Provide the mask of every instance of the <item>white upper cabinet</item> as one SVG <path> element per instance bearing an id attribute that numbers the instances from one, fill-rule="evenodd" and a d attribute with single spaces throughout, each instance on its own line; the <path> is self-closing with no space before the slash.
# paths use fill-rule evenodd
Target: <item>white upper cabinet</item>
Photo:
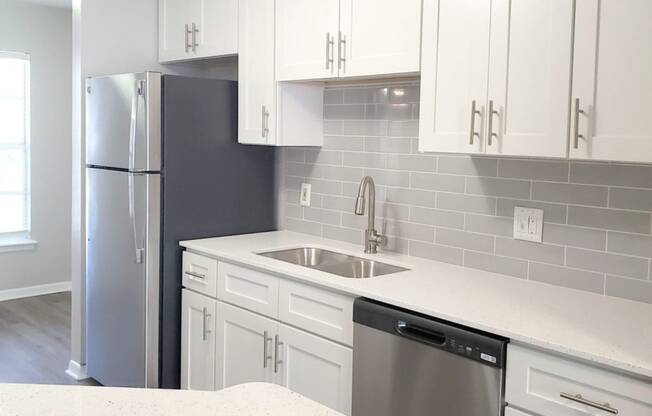
<path id="1" fill-rule="evenodd" d="M 482 153 L 484 149 L 484 137 L 483 124 L 487 94 L 487 79 L 489 59 L 489 38 L 491 9 L 491 0 L 425 0 L 423 8 L 422 63 L 419 150 L 464 153 Z"/>
<path id="2" fill-rule="evenodd" d="M 339 28 L 339 0 L 321 0 L 317 1 L 295 0 L 276 0 L 276 58 L 277 80 L 299 80 L 337 77 L 336 45 Z"/>
<path id="3" fill-rule="evenodd" d="M 238 0 L 159 0 L 159 61 L 166 62 L 235 55 L 238 51 L 237 27 L 238 15 Z"/>
<path id="4" fill-rule="evenodd" d="M 197 34 L 196 39 L 197 39 L 196 58 L 226 56 L 238 54 L 238 0 L 192 0 L 188 3 L 196 2 L 199 5 L 192 8 L 201 10 L 195 17 Z"/>
<path id="5" fill-rule="evenodd" d="M 238 124 L 239 143 L 256 144 L 266 144 L 275 141 L 276 128 L 275 123 L 275 91 L 276 87 L 274 61 L 274 2 L 267 0 L 240 0 L 238 18 L 238 38 L 240 47 L 238 59 L 239 99 Z"/>
<path id="6" fill-rule="evenodd" d="M 285 146 L 320 146 L 323 141 L 323 85 L 314 83 L 277 83 L 275 73 L 275 2 L 267 0 L 240 0 L 238 18 L 239 47 L 238 68 L 239 89 L 238 110 L 238 142 L 245 144 Z"/>
<path id="7" fill-rule="evenodd" d="M 492 0 L 492 6 L 489 79 L 486 128 L 487 154 L 564 158 L 568 157 L 568 145 L 570 101 L 573 12 L 573 2 L 569 0 Z"/>
<path id="8" fill-rule="evenodd" d="M 391 0 L 323 0 L 316 2 L 301 0 L 276 0 L 276 58 L 277 80 L 288 81 L 417 73 L 419 68 L 421 17 L 421 0 L 406 0 L 399 2 Z"/>
<path id="9" fill-rule="evenodd" d="M 191 37 L 188 32 L 192 27 L 188 25 L 191 20 L 191 8 L 186 0 L 159 0 L 159 61 L 169 61 L 177 59 L 188 59 L 189 53 L 191 49 L 190 44 Z"/>
<path id="10" fill-rule="evenodd" d="M 652 162 L 652 42 L 652 2 L 648 0 L 621 0 L 613 1 L 577 0 L 576 13 L 573 82 L 570 152 L 571 158 L 578 159 L 613 160 L 629 162 Z"/>
<path id="11" fill-rule="evenodd" d="M 421 0 L 403 0 L 399 2 L 395 0 L 340 0 L 340 28 L 337 38 L 338 43 L 337 58 L 340 77 L 353 77 L 415 73 L 419 71 L 420 56 L 421 16 Z"/>
<path id="12" fill-rule="evenodd" d="M 422 44 L 422 72 L 420 136 L 420 151 L 429 151 L 551 157 L 567 157 L 568 125 L 571 68 L 573 2 L 568 0 L 442 0 L 424 2 L 424 18 Z"/>

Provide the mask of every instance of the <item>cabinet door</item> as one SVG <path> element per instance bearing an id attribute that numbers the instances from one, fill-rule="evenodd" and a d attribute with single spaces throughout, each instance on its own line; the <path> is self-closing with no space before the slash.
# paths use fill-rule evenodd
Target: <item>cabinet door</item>
<path id="1" fill-rule="evenodd" d="M 339 45 L 337 57 L 340 77 L 359 76 L 388 75 L 406 73 L 415 73 L 419 72 L 421 27 L 421 0 L 403 0 L 399 2 L 392 0 L 340 0 L 340 22 Z"/>
<path id="2" fill-rule="evenodd" d="M 189 52 L 191 48 L 190 43 L 191 36 L 186 32 L 186 25 L 190 25 L 190 10 L 186 0 L 159 0 L 159 61 L 163 62 L 168 61 L 181 60 L 190 58 Z"/>
<path id="3" fill-rule="evenodd" d="M 280 360 L 278 364 L 277 383 L 340 412 L 347 415 L 351 415 L 352 375 L 352 349 L 334 343 L 283 324 L 279 324 L 279 344 L 276 349 L 277 353 L 276 360 Z"/>
<path id="4" fill-rule="evenodd" d="M 188 4 L 192 11 L 191 23 L 195 24 L 196 33 L 194 38 L 196 45 L 193 56 L 197 58 L 220 56 L 234 55 L 238 53 L 238 0 L 189 0 Z"/>
<path id="5" fill-rule="evenodd" d="M 181 368 L 181 388 L 191 390 L 215 390 L 215 331 L 216 301 L 212 299 L 183 288 L 182 293 L 182 323 Z"/>
<path id="6" fill-rule="evenodd" d="M 491 0 L 433 0 L 423 2 L 423 24 L 421 70 L 421 93 L 419 143 L 420 151 L 454 152 L 461 153 L 483 153 L 483 118 L 485 114 L 484 107 L 487 95 L 487 81 Z M 472 112 L 475 100 L 477 113 Z"/>
<path id="7" fill-rule="evenodd" d="M 572 43 L 573 11 L 573 2 L 568 0 L 493 0 L 492 4 L 489 91 L 487 113 L 487 153 L 494 154 L 567 158 Z M 496 113 L 488 114 L 491 102 Z"/>
<path id="8" fill-rule="evenodd" d="M 276 322 L 239 308 L 218 301 L 216 384 L 218 389 L 249 382 L 273 382 L 273 341 L 277 328 Z"/>
<path id="9" fill-rule="evenodd" d="M 276 70 L 277 80 L 281 81 L 328 78 L 337 76 L 337 39 L 339 28 L 339 0 L 323 0 L 317 1 L 295 0 L 276 0 Z"/>
<path id="10" fill-rule="evenodd" d="M 239 51 L 238 74 L 239 83 L 238 142 L 248 144 L 275 144 L 275 114 L 276 110 L 275 103 L 274 46 L 274 2 L 267 0 L 240 0 L 239 5 L 238 29 L 239 33 Z"/>
<path id="11" fill-rule="evenodd" d="M 627 0 L 617 1 L 577 0 L 576 10 L 573 79 L 573 120 L 570 157 L 578 159 L 612 160 L 630 162 L 652 162 L 652 58 L 652 25 L 652 2 L 648 0 Z M 576 133 L 583 137 L 575 139 Z M 579 108 L 575 105 L 579 99 Z"/>

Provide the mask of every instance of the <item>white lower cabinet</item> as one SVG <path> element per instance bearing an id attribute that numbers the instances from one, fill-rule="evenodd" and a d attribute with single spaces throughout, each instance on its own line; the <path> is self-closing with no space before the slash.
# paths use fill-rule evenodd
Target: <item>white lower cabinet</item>
<path id="1" fill-rule="evenodd" d="M 217 336 L 217 351 L 216 384 L 218 389 L 249 382 L 273 382 L 274 375 L 273 368 L 273 338 L 277 330 L 277 322 L 237 307 L 218 301 Z"/>
<path id="2" fill-rule="evenodd" d="M 217 340 L 216 385 L 218 389 L 248 382 L 273 382 L 281 385 L 345 414 L 350 414 L 351 409 L 352 375 L 352 349 L 259 315 L 241 308 L 217 301 Z"/>
<path id="3" fill-rule="evenodd" d="M 280 323 L 278 333 L 280 342 L 278 349 L 281 359 L 279 363 L 280 373 L 280 384 L 290 389 L 340 412 L 347 415 L 351 414 L 352 378 L 352 349 Z"/>
<path id="4" fill-rule="evenodd" d="M 616 414 L 631 416 L 652 416 L 652 384 L 630 377 L 554 355 L 516 345 L 510 343 L 507 354 L 506 391 L 505 400 L 511 405 L 540 416 L 579 416 Z"/>
<path id="5" fill-rule="evenodd" d="M 182 323 L 181 356 L 181 388 L 192 390 L 215 390 L 215 360 L 216 356 L 215 347 L 215 330 L 216 302 L 215 300 L 187 289 L 182 289 Z"/>
<path id="6" fill-rule="evenodd" d="M 216 264 L 205 271 L 217 270 L 217 300 L 186 288 L 182 289 L 182 365 L 181 384 L 183 389 L 202 390 L 216 390 L 248 382 L 267 382 L 279 384 L 348 416 L 351 412 L 352 378 L 352 297 L 283 278 L 273 274 L 215 260 L 204 256 L 194 255 L 193 264 Z"/>

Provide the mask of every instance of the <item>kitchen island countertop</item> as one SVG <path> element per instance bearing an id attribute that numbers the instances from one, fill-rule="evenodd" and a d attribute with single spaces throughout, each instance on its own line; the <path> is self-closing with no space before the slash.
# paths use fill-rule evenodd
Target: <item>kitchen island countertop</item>
<path id="1" fill-rule="evenodd" d="M 215 392 L 176 390 L 121 388 L 107 387 L 17 384 L 0 384 L 0 415 L 5 416 L 177 416 L 181 415 L 206 416 L 343 416 L 337 412 L 278 385 L 266 383 L 246 383 Z"/>

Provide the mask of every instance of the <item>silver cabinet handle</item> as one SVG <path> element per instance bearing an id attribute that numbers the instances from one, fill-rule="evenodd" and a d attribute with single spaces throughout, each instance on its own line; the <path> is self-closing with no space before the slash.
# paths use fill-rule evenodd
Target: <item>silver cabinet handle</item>
<path id="1" fill-rule="evenodd" d="M 262 118 L 261 116 L 262 122 L 262 135 L 263 139 L 268 137 L 269 129 L 269 114 L 270 114 L 266 106 L 264 104 L 262 107 Z"/>
<path id="2" fill-rule="evenodd" d="M 580 127 L 579 126 L 579 122 L 580 114 L 586 114 L 580 107 L 580 99 L 576 97 L 575 102 L 574 125 L 574 142 L 573 147 L 578 150 L 579 144 L 579 140 L 580 138 L 584 139 L 584 137 L 579 131 Z"/>
<path id="3" fill-rule="evenodd" d="M 619 414 L 618 410 L 612 407 L 611 407 L 609 403 L 601 403 L 590 400 L 585 398 L 580 394 L 573 395 L 565 392 L 561 392 L 560 397 L 597 409 L 613 414 Z"/>
<path id="4" fill-rule="evenodd" d="M 271 359 L 272 359 L 272 355 L 268 355 L 268 342 L 272 340 L 272 339 L 268 337 L 268 331 L 264 331 L 263 338 L 263 344 L 264 342 L 263 349 L 263 368 L 267 368 L 267 361 Z"/>
<path id="5" fill-rule="evenodd" d="M 493 138 L 498 136 L 497 135 L 497 134 L 493 132 L 493 119 L 494 115 L 499 115 L 498 111 L 494 110 L 494 104 L 493 100 L 490 100 L 489 103 L 488 124 L 488 145 L 491 146 L 493 142 Z"/>
<path id="6" fill-rule="evenodd" d="M 279 357 L 279 346 L 283 345 L 282 341 L 281 343 L 278 334 L 275 335 L 274 358 L 275 356 L 274 363 L 274 373 L 277 373 L 278 371 L 279 364 L 282 364 L 283 362 Z"/>
<path id="7" fill-rule="evenodd" d="M 185 24 L 185 52 L 187 53 L 189 50 L 191 46 L 189 42 L 189 36 L 191 33 L 190 29 L 188 24 Z"/>
<path id="8" fill-rule="evenodd" d="M 334 38 L 331 38 L 330 34 L 328 31 L 326 34 L 326 47 L 325 64 L 325 68 L 328 70 L 333 64 L 333 54 Z"/>
<path id="9" fill-rule="evenodd" d="M 477 108 L 476 100 L 472 100 L 471 118 L 470 129 L 469 140 L 469 144 L 473 145 L 474 143 L 474 139 L 476 136 L 479 137 L 479 133 L 475 131 L 475 121 L 476 115 L 481 115 L 481 113 Z"/>
<path id="10" fill-rule="evenodd" d="M 199 46 L 196 39 L 198 37 L 196 36 L 199 31 L 199 29 L 197 28 L 195 23 L 193 21 L 192 26 L 192 51 L 195 52 L 196 52 L 196 47 Z"/>
<path id="11" fill-rule="evenodd" d="M 206 275 L 195 272 L 189 271 L 185 271 L 185 274 L 202 280 L 206 278 Z"/>
<path id="12" fill-rule="evenodd" d="M 345 68 L 346 58 L 346 40 L 345 36 L 343 36 L 341 30 L 338 34 L 338 69 L 343 69 L 344 66 Z"/>
<path id="13" fill-rule="evenodd" d="M 202 313 L 203 313 L 202 330 L 202 338 L 205 342 L 208 338 L 208 334 L 212 332 L 213 331 L 208 330 L 207 327 L 207 321 L 211 316 L 212 315 L 207 313 L 207 309 L 208 308 L 204 307 Z"/>

